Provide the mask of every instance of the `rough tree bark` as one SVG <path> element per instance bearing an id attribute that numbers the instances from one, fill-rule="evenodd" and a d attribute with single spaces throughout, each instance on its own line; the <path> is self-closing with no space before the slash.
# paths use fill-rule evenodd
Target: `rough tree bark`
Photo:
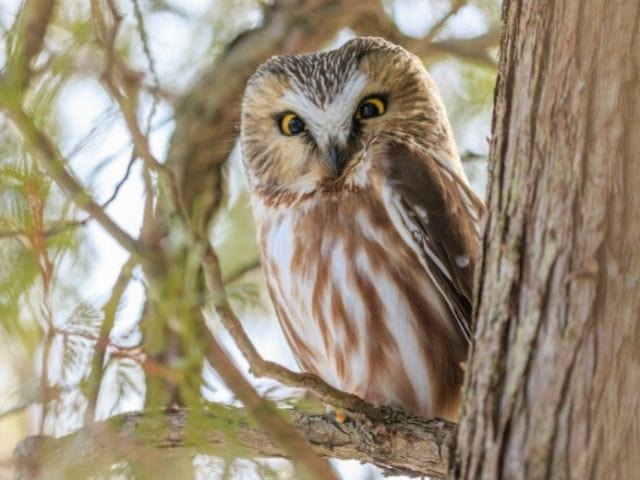
<path id="1" fill-rule="evenodd" d="M 489 215 L 481 265 L 475 340 L 470 359 L 463 418 L 459 432 L 455 479 L 640 478 L 640 257 L 637 251 L 640 246 L 640 58 L 640 2 L 628 0 L 506 1 L 502 15 L 505 26 L 494 116 L 492 153 L 493 175 L 489 195 Z"/>
<path id="2" fill-rule="evenodd" d="M 258 428 L 250 421 L 243 409 L 209 403 L 206 409 L 163 409 L 121 414 L 64 437 L 32 436 L 25 439 L 16 447 L 14 456 L 17 464 L 18 478 L 81 478 L 108 471 L 111 465 L 127 460 L 140 462 L 150 478 L 184 478 L 168 474 L 166 467 L 171 461 L 192 459 L 195 455 L 211 455 L 229 458 L 230 454 L 240 457 L 287 457 L 287 452 L 273 435 Z M 325 415 L 295 409 L 287 412 L 288 420 L 298 433 L 308 441 L 317 454 L 330 458 L 353 459 L 378 465 L 388 473 L 415 476 L 427 475 L 431 478 L 446 478 L 450 450 L 456 430 L 455 424 L 439 419 L 423 419 L 393 411 L 387 419 L 373 420 L 362 415 L 339 426 Z M 159 465 L 166 470 L 157 472 L 149 469 Z"/>

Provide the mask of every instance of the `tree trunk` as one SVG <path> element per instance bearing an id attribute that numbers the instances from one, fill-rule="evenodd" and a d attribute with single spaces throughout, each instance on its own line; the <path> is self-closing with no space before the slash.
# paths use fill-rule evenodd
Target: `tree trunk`
<path id="1" fill-rule="evenodd" d="M 470 358 L 465 403 L 453 473 L 455 478 L 480 479 L 640 478 L 640 178 L 640 3 L 636 0 L 506 1 L 502 14 L 505 27 L 496 97 L 491 158 L 493 170 L 489 196 L 490 213 L 480 266 L 475 341 Z"/>

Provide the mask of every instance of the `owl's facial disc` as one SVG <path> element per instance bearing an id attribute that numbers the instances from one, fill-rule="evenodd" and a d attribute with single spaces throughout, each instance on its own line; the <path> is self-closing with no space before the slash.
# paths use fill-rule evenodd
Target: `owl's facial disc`
<path id="1" fill-rule="evenodd" d="M 371 172 L 382 171 L 390 160 L 376 153 L 385 139 L 398 137 L 409 138 L 428 149 L 443 144 L 443 139 L 449 138 L 448 124 L 442 122 L 443 108 L 437 97 L 431 93 L 436 89 L 420 61 L 402 48 L 376 38 L 357 38 L 330 52 L 300 55 L 284 55 L 271 59 L 261 66 L 249 82 L 243 102 L 242 123 L 242 139 L 243 157 L 251 185 L 275 191 L 310 193 L 326 187 L 335 188 L 352 180 L 362 186 Z M 445 142 L 444 149 L 454 149 L 450 142 Z"/>
<path id="2" fill-rule="evenodd" d="M 366 123 L 384 114 L 387 110 L 388 96 L 382 93 L 367 93 L 368 78 L 362 71 L 354 69 L 330 102 L 313 97 L 308 90 L 296 89 L 287 89 L 282 96 L 279 103 L 286 109 L 273 117 L 277 119 L 277 127 L 282 135 L 289 137 L 291 142 L 303 142 L 311 146 L 317 153 L 320 162 L 324 165 L 327 175 L 332 178 L 339 178 L 363 145 L 361 134 Z"/>

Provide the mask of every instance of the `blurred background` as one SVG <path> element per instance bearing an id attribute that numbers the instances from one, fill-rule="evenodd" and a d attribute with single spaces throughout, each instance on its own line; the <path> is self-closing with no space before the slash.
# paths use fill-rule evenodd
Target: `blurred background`
<path id="1" fill-rule="evenodd" d="M 484 198 L 491 113 L 499 37 L 500 7 L 498 0 L 356 0 L 352 1 L 164 0 L 64 0 L 55 6 L 39 53 L 33 59 L 28 86 L 18 92 L 2 89 L 5 102 L 18 98 L 34 123 L 51 139 L 69 171 L 116 222 L 134 238 L 144 238 L 149 192 L 158 192 L 157 180 L 144 168 L 123 111 L 132 111 L 154 156 L 174 172 L 194 224 L 208 235 L 218 254 L 228 296 L 259 351 L 269 359 L 297 369 L 275 319 L 263 285 L 244 176 L 236 142 L 239 103 L 246 79 L 265 58 L 278 53 L 333 49 L 355 35 L 379 35 L 403 45 L 420 57 L 441 90 L 468 177 L 477 193 Z M 33 153 L 7 115 L 0 120 L 0 478 L 11 477 L 11 451 L 22 438 L 39 433 L 61 436 L 81 427 L 89 417 L 100 419 L 152 405 L 199 405 L 205 401 L 236 403 L 234 395 L 192 349 L 187 338 L 171 321 L 144 325 L 150 311 L 148 275 L 99 224 L 76 206 L 72 200 L 33 159 Z M 220 459 L 200 455 L 193 462 L 198 478 L 291 478 L 288 462 Z M 5 70 L 19 49 L 20 17 L 26 3 L 15 0 L 0 0 L 0 62 Z M 379 469 L 352 461 L 335 461 L 343 477 L 350 479 L 380 478 Z M 251 379 L 259 392 L 281 402 L 301 395 L 272 381 Z M 208 321 L 244 373 L 248 366 L 211 311 Z M 112 477 L 128 477 L 126 464 Z M 167 393 L 167 384 L 173 384 L 178 393 Z M 180 347 L 169 348 L 172 334 Z M 149 380 L 161 376 L 161 386 Z M 96 368 L 97 350 L 103 351 Z"/>

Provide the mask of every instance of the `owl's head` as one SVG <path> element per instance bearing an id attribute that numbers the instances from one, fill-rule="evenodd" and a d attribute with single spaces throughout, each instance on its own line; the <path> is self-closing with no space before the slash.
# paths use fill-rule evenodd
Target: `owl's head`
<path id="1" fill-rule="evenodd" d="M 262 65 L 248 82 L 242 106 L 241 140 L 245 166 L 252 188 L 275 192 L 307 193 L 339 184 L 356 171 L 370 145 L 381 139 L 392 138 L 413 142 L 424 148 L 454 149 L 449 125 L 436 87 L 419 60 L 405 49 L 382 39 L 369 37 L 350 40 L 338 49 L 322 53 L 302 55 L 284 55 L 272 58 Z"/>

